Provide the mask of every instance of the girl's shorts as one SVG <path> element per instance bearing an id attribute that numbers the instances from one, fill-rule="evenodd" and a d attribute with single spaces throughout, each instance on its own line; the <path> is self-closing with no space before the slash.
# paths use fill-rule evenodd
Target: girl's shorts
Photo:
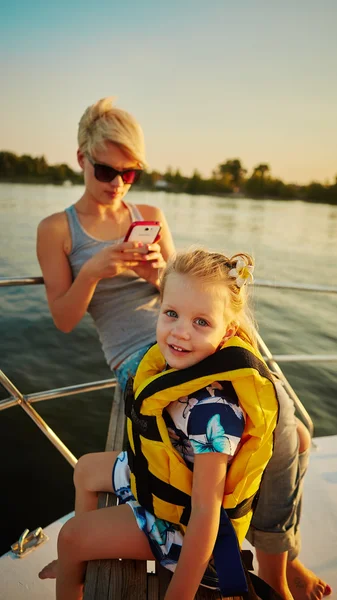
<path id="1" fill-rule="evenodd" d="M 118 455 L 113 470 L 112 479 L 113 488 L 119 500 L 118 504 L 127 504 L 131 507 L 139 527 L 147 537 L 154 557 L 164 566 L 173 572 L 176 565 L 181 551 L 183 536 L 177 526 L 161 519 L 158 519 L 139 504 L 132 493 L 130 486 L 130 469 L 128 463 L 127 453 L 124 451 Z"/>
<path id="2" fill-rule="evenodd" d="M 135 498 L 130 487 L 130 469 L 128 463 L 127 453 L 124 451 L 119 454 L 113 467 L 112 480 L 113 488 L 118 498 L 118 504 L 127 504 L 131 507 L 139 527 L 147 537 L 154 557 L 161 565 L 173 572 L 175 570 L 181 551 L 183 540 L 183 535 L 178 526 L 162 519 L 157 518 L 141 506 Z M 211 562 L 206 570 L 201 584 L 206 587 L 213 589 L 218 589 L 218 581 L 215 569 Z"/>

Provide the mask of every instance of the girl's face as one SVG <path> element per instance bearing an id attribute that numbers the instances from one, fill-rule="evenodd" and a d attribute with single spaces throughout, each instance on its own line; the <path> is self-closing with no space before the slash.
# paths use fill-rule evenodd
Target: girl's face
<path id="1" fill-rule="evenodd" d="M 125 184 L 119 174 L 112 180 L 108 182 L 102 182 L 97 180 L 95 176 L 95 170 L 91 162 L 112 167 L 119 171 L 127 169 L 139 168 L 136 162 L 125 155 L 118 146 L 110 142 L 106 142 L 104 150 L 98 150 L 93 152 L 93 156 L 90 156 L 91 163 L 85 154 L 78 150 L 78 161 L 84 173 L 84 179 L 87 193 L 96 201 L 101 204 L 107 205 L 111 204 L 115 205 L 120 203 L 130 188 L 130 184 Z"/>
<path id="2" fill-rule="evenodd" d="M 175 273 L 171 273 L 166 280 L 162 302 L 157 324 L 157 341 L 160 349 L 166 361 L 171 368 L 181 369 L 194 365 L 215 352 L 221 342 L 232 336 L 235 332 L 229 325 L 229 318 L 226 323 L 225 311 L 227 292 L 225 286 L 206 285 L 195 277 Z"/>

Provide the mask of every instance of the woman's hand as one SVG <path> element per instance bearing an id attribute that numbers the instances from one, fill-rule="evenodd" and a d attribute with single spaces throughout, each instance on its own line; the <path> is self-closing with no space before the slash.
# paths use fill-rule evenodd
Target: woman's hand
<path id="1" fill-rule="evenodd" d="M 159 287 L 159 271 L 166 266 L 166 262 L 163 257 L 161 251 L 161 246 L 157 243 L 147 244 L 148 253 L 144 254 L 138 254 L 141 258 L 137 262 L 137 264 L 130 268 L 140 277 L 151 283 L 157 287 Z"/>
<path id="2" fill-rule="evenodd" d="M 96 281 L 106 278 L 114 277 L 127 270 L 133 270 L 138 276 L 143 278 L 150 283 L 157 286 L 158 280 L 158 269 L 163 268 L 166 264 L 161 253 L 161 249 L 158 243 L 147 245 L 148 253 L 143 253 L 144 245 L 140 242 L 123 242 L 117 245 L 112 245 L 105 248 L 89 259 L 82 268 L 85 272 L 87 278 Z"/>
<path id="3" fill-rule="evenodd" d="M 136 266 L 142 257 L 137 251 L 137 250 L 142 244 L 138 242 L 123 242 L 119 244 L 108 246 L 101 250 L 86 262 L 82 268 L 87 278 L 98 282 L 100 280 L 106 278 L 110 278 L 120 274 L 124 271 L 131 269 Z"/>

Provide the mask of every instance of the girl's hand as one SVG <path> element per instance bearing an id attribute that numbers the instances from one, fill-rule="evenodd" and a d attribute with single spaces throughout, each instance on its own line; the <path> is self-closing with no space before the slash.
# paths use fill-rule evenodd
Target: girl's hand
<path id="1" fill-rule="evenodd" d="M 122 273 L 123 271 L 133 269 L 142 264 L 141 261 L 144 261 L 144 256 L 137 251 L 144 244 L 137 242 L 123 242 L 119 244 L 108 246 L 100 251 L 87 261 L 82 268 L 85 272 L 86 276 L 90 279 L 97 282 L 102 279 L 114 277 Z"/>

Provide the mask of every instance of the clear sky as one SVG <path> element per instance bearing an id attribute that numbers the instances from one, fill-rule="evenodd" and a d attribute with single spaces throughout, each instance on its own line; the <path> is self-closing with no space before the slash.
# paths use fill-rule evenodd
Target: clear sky
<path id="1" fill-rule="evenodd" d="M 44 155 L 49 163 L 65 162 L 76 168 L 76 137 L 79 118 L 87 106 L 102 97 L 112 95 L 117 96 L 117 105 L 132 112 L 143 126 L 146 141 L 148 162 L 151 169 L 179 168 L 188 176 L 195 168 L 208 177 L 214 167 L 229 158 L 240 158 L 248 171 L 262 161 L 271 165 L 273 175 L 289 182 L 332 181 L 337 174 L 337 0 L 165 0 L 99 0 L 60 0 L 54 1 L 14 0 L 2 4 L 0 11 L 0 148 L 21 154 Z"/>

